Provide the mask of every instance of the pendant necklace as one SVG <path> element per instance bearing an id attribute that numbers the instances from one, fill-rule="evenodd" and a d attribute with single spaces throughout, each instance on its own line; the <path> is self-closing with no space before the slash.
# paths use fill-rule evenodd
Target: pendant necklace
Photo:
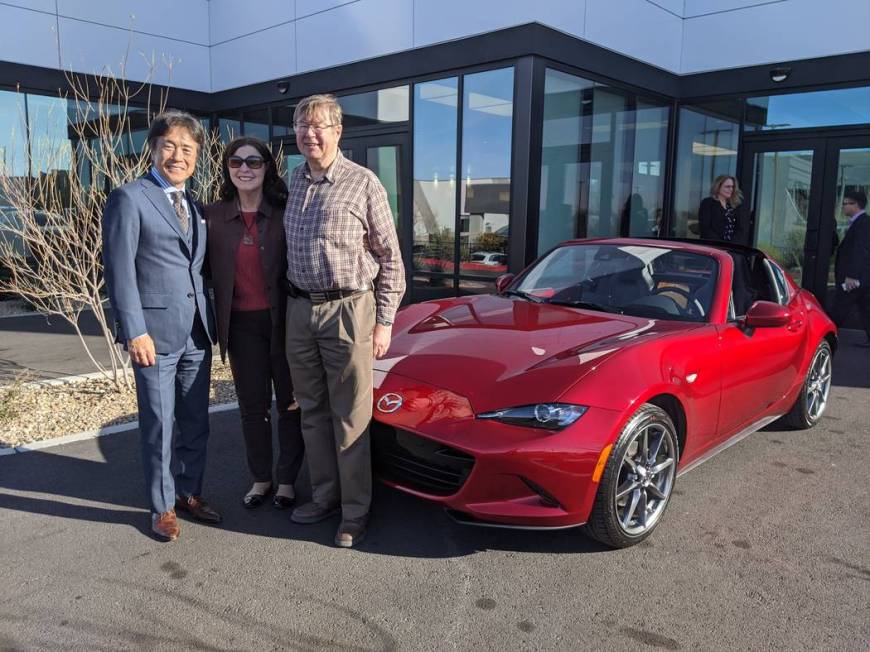
<path id="1" fill-rule="evenodd" d="M 253 230 L 249 227 L 247 222 L 245 218 L 239 202 L 239 211 L 242 218 L 245 231 L 242 240 L 242 244 L 248 246 L 254 245 L 254 235 L 256 228 L 256 216 L 252 224 Z"/>

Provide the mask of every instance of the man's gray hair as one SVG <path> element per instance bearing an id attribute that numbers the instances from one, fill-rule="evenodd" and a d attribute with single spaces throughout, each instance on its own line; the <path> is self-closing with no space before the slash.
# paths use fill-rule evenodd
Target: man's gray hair
<path id="1" fill-rule="evenodd" d="M 330 124 L 334 125 L 338 125 L 342 124 L 343 115 L 341 107 L 334 95 L 330 94 L 316 94 L 305 98 L 299 102 L 295 108 L 293 120 L 295 126 L 304 118 L 309 118 L 320 111 L 326 112 Z"/>

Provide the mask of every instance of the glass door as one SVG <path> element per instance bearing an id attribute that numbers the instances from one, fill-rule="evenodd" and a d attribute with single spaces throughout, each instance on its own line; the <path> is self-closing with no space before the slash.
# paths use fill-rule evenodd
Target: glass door
<path id="1" fill-rule="evenodd" d="M 742 178 L 741 184 L 752 219 L 753 244 L 779 262 L 798 284 L 810 288 L 815 288 L 819 242 L 822 175 L 824 164 L 824 141 L 802 139 L 798 141 L 758 142 L 748 143 L 744 150 Z"/>
<path id="2" fill-rule="evenodd" d="M 870 196 L 870 135 L 862 137 L 838 137 L 828 139 L 825 172 L 825 181 L 822 202 L 822 219 L 828 226 L 826 237 L 820 239 L 820 256 L 828 264 L 823 266 L 821 277 L 817 280 L 818 290 L 817 294 L 829 305 L 834 293 L 834 264 L 837 244 L 842 241 L 849 224 L 849 218 L 842 213 L 842 204 L 845 192 L 861 191 Z M 856 321 L 855 328 L 859 327 Z"/>

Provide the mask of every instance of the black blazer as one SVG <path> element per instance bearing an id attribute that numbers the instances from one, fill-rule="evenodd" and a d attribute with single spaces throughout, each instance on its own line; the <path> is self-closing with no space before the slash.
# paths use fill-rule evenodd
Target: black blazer
<path id="1" fill-rule="evenodd" d="M 838 248 L 835 263 L 835 280 L 838 285 L 842 284 L 847 277 L 859 280 L 862 287 L 870 287 L 870 215 L 864 213 L 857 218 L 847 230 Z"/>
<path id="2" fill-rule="evenodd" d="M 706 197 L 701 202 L 698 213 L 699 217 L 700 236 L 702 239 L 724 241 L 725 219 L 725 212 L 718 199 L 711 197 Z M 735 227 L 732 242 L 746 245 L 750 245 L 749 220 L 745 208 L 742 204 L 736 208 L 735 217 Z"/>
<path id="3" fill-rule="evenodd" d="M 222 360 L 226 355 L 235 279 L 235 264 L 237 251 L 244 233 L 244 224 L 236 202 L 218 202 L 205 206 L 204 213 L 208 227 L 208 244 L 207 253 L 211 282 L 213 287 L 218 339 Z M 286 295 L 285 284 L 287 265 L 286 241 L 283 223 L 283 207 L 274 207 L 263 201 L 257 217 L 257 226 L 261 245 L 260 256 L 272 320 L 271 352 L 275 354 L 284 350 Z"/>

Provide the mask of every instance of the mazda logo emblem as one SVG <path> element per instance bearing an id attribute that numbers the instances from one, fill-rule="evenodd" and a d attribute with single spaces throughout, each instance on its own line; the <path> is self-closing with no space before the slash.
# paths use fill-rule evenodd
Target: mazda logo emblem
<path id="1" fill-rule="evenodd" d="M 377 403 L 378 410 L 385 413 L 392 413 L 398 410 L 402 406 L 403 400 L 401 395 L 394 393 L 387 393 L 382 396 Z"/>

